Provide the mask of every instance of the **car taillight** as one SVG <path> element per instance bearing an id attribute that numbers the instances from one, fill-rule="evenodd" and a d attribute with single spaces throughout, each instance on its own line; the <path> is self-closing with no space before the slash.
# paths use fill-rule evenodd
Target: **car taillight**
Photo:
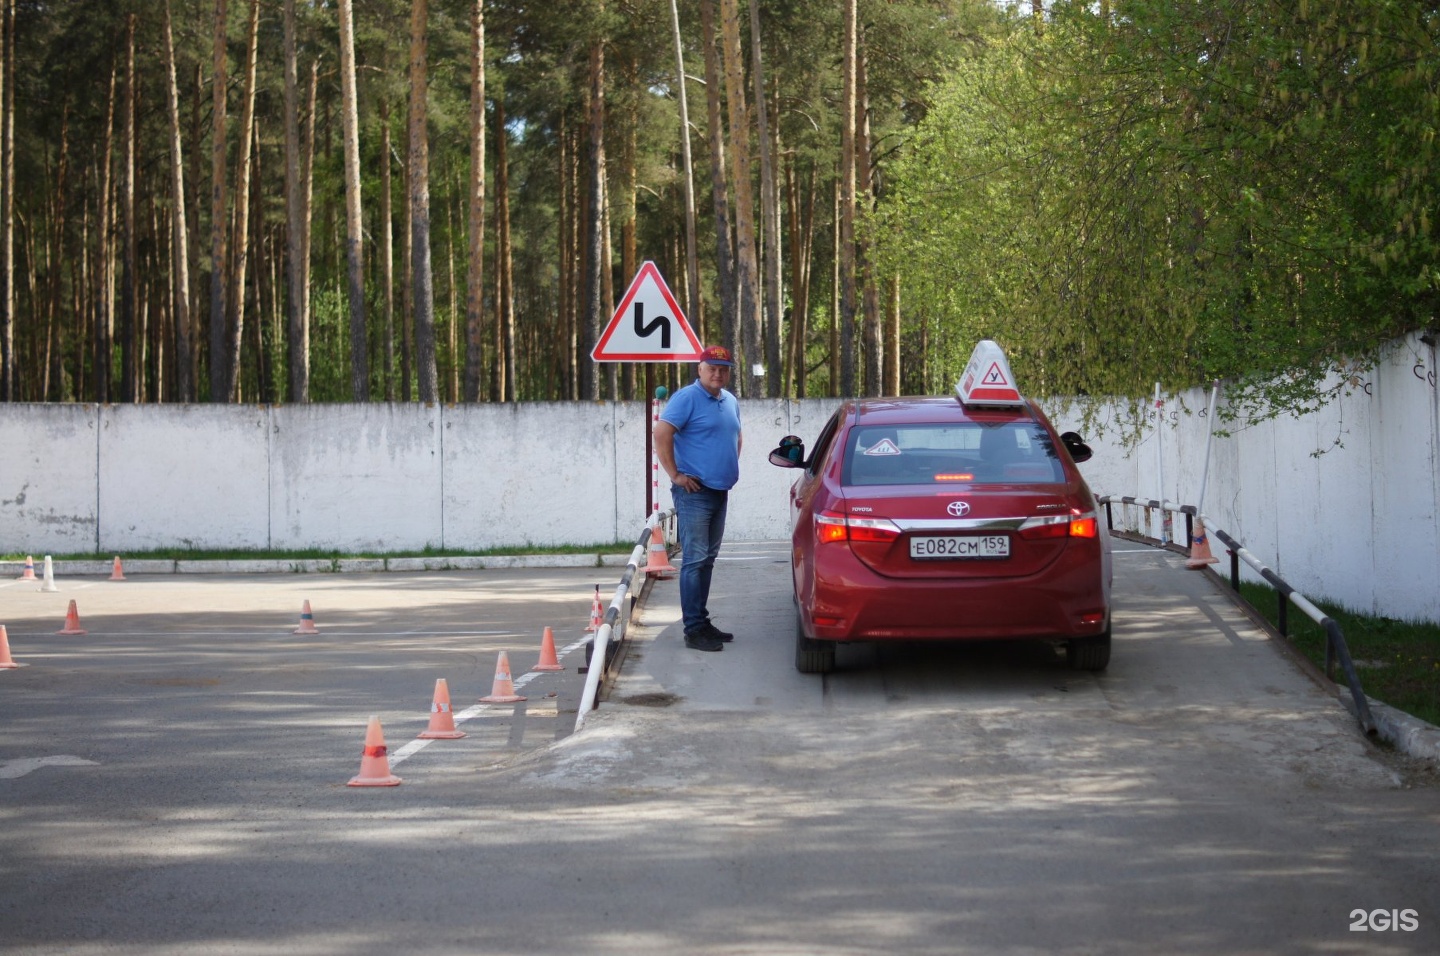
<path id="1" fill-rule="evenodd" d="M 817 539 L 821 544 L 846 541 L 868 543 L 886 543 L 897 539 L 902 533 L 900 528 L 887 518 L 859 518 L 832 512 L 822 512 L 815 517 Z"/>
<path id="2" fill-rule="evenodd" d="M 846 540 L 846 533 L 845 516 L 827 512 L 816 515 L 816 532 L 818 543 L 842 542 Z"/>
<path id="3" fill-rule="evenodd" d="M 1073 509 L 1069 515 L 1053 515 L 1032 517 L 1024 522 L 1018 531 L 1020 537 L 1027 540 L 1036 540 L 1071 537 L 1086 538 L 1094 538 L 1098 536 L 1098 523 L 1096 513 L 1082 513 Z"/>

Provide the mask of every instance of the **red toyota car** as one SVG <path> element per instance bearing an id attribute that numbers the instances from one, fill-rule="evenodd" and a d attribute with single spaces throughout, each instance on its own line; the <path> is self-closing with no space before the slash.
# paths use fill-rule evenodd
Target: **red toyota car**
<path id="1" fill-rule="evenodd" d="M 802 471 L 791 489 L 793 579 L 797 610 L 796 667 L 803 673 L 826 673 L 833 669 L 837 642 L 870 641 L 1031 639 L 1063 642 L 1071 668 L 1099 671 L 1110 659 L 1110 552 L 1095 498 L 1075 466 L 1092 452 L 1075 433 L 1058 434 L 1036 403 L 1021 396 L 998 344 L 980 342 L 953 397 L 876 399 L 847 402 L 828 420 L 808 456 L 800 439 L 790 435 L 769 455 L 772 463 Z"/>

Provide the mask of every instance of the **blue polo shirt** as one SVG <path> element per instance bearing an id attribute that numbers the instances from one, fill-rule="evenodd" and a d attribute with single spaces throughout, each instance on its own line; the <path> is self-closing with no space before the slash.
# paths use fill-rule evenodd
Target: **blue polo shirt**
<path id="1" fill-rule="evenodd" d="M 741 429 L 737 398 L 730 392 L 722 388 L 718 396 L 711 396 L 698 380 L 678 390 L 669 400 L 660 418 L 675 427 L 674 449 L 676 466 L 680 472 L 696 476 L 706 488 L 726 492 L 737 483 L 739 475 L 739 444 Z"/>

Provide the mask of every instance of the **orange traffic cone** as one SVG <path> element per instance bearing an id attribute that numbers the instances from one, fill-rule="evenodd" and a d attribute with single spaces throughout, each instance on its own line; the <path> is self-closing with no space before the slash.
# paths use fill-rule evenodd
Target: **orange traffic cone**
<path id="1" fill-rule="evenodd" d="M 1197 518 L 1193 526 L 1191 554 L 1186 563 L 1187 569 L 1202 569 L 1211 564 L 1218 563 L 1218 559 L 1212 555 L 1202 521 Z"/>
<path id="2" fill-rule="evenodd" d="M 586 629 L 587 632 L 594 632 L 599 630 L 603 622 L 604 613 L 601 602 L 600 591 L 599 585 L 596 585 L 592 604 L 592 608 L 590 622 Z"/>
<path id="3" fill-rule="evenodd" d="M 668 575 L 675 573 L 677 569 L 670 565 L 662 531 L 658 523 L 653 528 L 648 553 L 647 566 L 645 570 L 646 574 L 662 575 L 662 581 Z"/>
<path id="4" fill-rule="evenodd" d="M 292 633 L 304 635 L 312 635 L 320 633 L 314 624 L 314 619 L 310 603 L 308 599 L 303 602 L 299 625 Z"/>
<path id="5" fill-rule="evenodd" d="M 27 556 L 23 572 L 17 580 L 26 581 L 34 581 L 38 580 L 35 574 L 33 556 Z"/>
<path id="6" fill-rule="evenodd" d="M 546 626 L 543 631 L 541 652 L 539 662 L 530 670 L 535 671 L 563 671 L 564 667 L 558 661 L 556 650 L 554 644 L 552 627 Z"/>
<path id="7" fill-rule="evenodd" d="M 116 581 L 121 581 L 125 580 L 122 568 L 121 560 L 119 556 L 115 556 L 113 562 L 113 567 L 112 574 L 109 580 Z"/>
<path id="8" fill-rule="evenodd" d="M 430 722 L 427 730 L 418 735 L 418 739 L 458 739 L 467 736 L 464 732 L 458 731 L 455 725 L 447 682 L 443 677 L 436 680 L 432 702 Z"/>
<path id="9" fill-rule="evenodd" d="M 479 698 L 479 702 L 492 703 L 510 703 L 524 701 L 528 698 L 515 693 L 511 676 L 507 652 L 499 652 L 492 688 L 492 694 Z"/>
<path id="10" fill-rule="evenodd" d="M 60 635 L 84 635 L 88 632 L 80 627 L 77 604 L 75 600 L 71 599 L 68 607 L 66 620 L 64 628 L 56 633 Z"/>
<path id="11" fill-rule="evenodd" d="M 347 786 L 364 787 L 394 786 L 401 783 L 402 779 L 390 773 L 387 747 L 384 740 L 382 728 L 378 716 L 370 716 L 362 756 L 360 772 L 348 782 Z"/>
<path id="12" fill-rule="evenodd" d="M 16 662 L 12 660 L 8 639 L 8 633 L 5 625 L 0 624 L 0 669 L 12 669 L 27 666 Z"/>

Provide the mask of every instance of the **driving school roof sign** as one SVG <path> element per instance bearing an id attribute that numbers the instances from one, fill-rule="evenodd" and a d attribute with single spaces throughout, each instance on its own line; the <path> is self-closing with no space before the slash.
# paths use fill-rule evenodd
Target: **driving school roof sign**
<path id="1" fill-rule="evenodd" d="M 595 362 L 677 362 L 698 361 L 702 347 L 654 263 L 646 260 L 641 266 L 591 353 Z"/>
<path id="2" fill-rule="evenodd" d="M 956 390 L 962 403 L 967 405 L 1008 407 L 1022 405 L 1023 401 L 1003 350 L 993 340 L 985 339 L 978 343 L 961 378 L 956 384 Z"/>

